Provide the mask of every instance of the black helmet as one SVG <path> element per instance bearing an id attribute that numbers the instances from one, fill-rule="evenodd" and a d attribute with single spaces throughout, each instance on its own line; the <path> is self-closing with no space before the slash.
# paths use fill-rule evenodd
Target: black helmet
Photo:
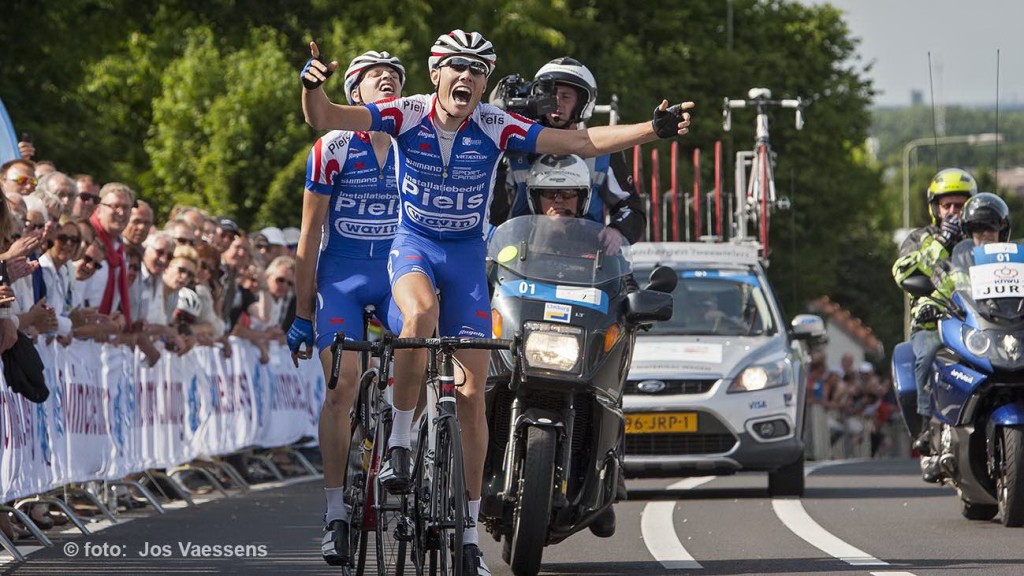
<path id="1" fill-rule="evenodd" d="M 1006 202 L 994 193 L 984 192 L 971 197 L 965 204 L 961 216 L 961 223 L 965 236 L 969 236 L 979 228 L 996 228 L 999 232 L 999 242 L 1008 241 L 1011 230 L 1010 212 Z"/>

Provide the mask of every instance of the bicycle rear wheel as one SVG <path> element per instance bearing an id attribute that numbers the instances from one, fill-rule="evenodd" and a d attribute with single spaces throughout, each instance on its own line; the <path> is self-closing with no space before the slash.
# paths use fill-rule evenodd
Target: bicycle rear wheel
<path id="1" fill-rule="evenodd" d="M 360 377 L 358 397 L 351 413 L 351 427 L 350 446 L 344 484 L 344 496 L 349 512 L 349 550 L 350 566 L 356 576 L 363 576 L 366 571 L 367 544 L 372 526 L 372 512 L 369 505 L 372 501 L 369 489 L 371 484 L 368 472 L 367 460 L 363 458 L 363 451 L 368 444 L 372 443 L 373 431 L 376 423 L 374 414 L 368 408 L 372 392 L 375 387 L 375 372 L 368 370 Z"/>

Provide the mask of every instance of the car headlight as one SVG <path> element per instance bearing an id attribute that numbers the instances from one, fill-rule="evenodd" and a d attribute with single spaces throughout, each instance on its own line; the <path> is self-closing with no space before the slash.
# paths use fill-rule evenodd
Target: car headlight
<path id="1" fill-rule="evenodd" d="M 991 338 L 983 331 L 966 326 L 964 326 L 964 333 L 963 337 L 965 346 L 970 353 L 979 356 L 985 356 L 991 347 Z"/>
<path id="2" fill-rule="evenodd" d="M 783 386 L 788 383 L 788 363 L 784 360 L 771 363 L 755 365 L 747 367 L 736 376 L 726 392 L 730 393 L 754 391 Z"/>
<path id="3" fill-rule="evenodd" d="M 525 326 L 527 333 L 525 344 L 525 358 L 529 367 L 562 371 L 572 371 L 578 364 L 581 349 L 579 336 L 583 333 L 581 329 L 577 327 L 555 325 L 536 322 L 527 322 Z"/>

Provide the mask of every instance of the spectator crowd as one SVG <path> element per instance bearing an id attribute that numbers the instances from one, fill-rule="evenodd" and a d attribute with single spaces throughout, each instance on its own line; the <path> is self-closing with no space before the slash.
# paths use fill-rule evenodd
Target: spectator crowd
<path id="1" fill-rule="evenodd" d="M 22 157 L 0 165 L 0 183 L 5 201 L 0 204 L 0 353 L 13 347 L 21 332 L 35 343 L 70 345 L 73 338 L 127 345 L 142 352 L 151 367 L 165 354 L 184 354 L 197 345 L 217 345 L 230 357 L 229 335 L 241 338 L 258 347 L 263 363 L 268 362 L 271 341 L 285 342 L 284 337 L 294 315 L 295 252 L 299 229 L 268 227 L 247 234 L 231 217 L 218 217 L 193 206 L 174 206 L 165 222 L 157 222 L 153 207 L 123 183 L 109 182 L 100 186 L 90 174 L 68 175 L 49 162 L 32 162 L 32 146 L 20 143 Z M 43 528 L 68 521 L 38 505 L 30 511 L 33 522 Z M 0 515 L 0 528 L 9 538 L 21 533 L 5 514 Z"/>

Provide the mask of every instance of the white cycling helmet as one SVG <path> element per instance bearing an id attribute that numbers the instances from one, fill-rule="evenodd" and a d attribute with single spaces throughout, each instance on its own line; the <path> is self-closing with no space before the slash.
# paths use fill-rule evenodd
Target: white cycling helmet
<path id="1" fill-rule="evenodd" d="M 486 64 L 488 70 L 487 74 L 488 78 L 496 66 L 496 54 L 492 44 L 477 32 L 465 32 L 460 28 L 439 36 L 431 48 L 431 54 L 428 60 L 429 69 L 434 69 L 444 60 L 449 57 L 462 55 L 478 59 Z"/>
<path id="2" fill-rule="evenodd" d="M 526 186 L 528 197 L 529 208 L 533 214 L 543 214 L 540 202 L 540 193 L 545 189 L 574 189 L 578 191 L 577 210 L 575 217 L 580 217 L 587 213 L 590 199 L 591 185 L 590 169 L 584 160 L 576 155 L 542 155 L 532 163 Z"/>
<path id="3" fill-rule="evenodd" d="M 176 311 L 180 311 L 189 314 L 194 321 L 199 316 L 202 308 L 200 298 L 194 290 L 184 287 L 178 290 L 178 297 L 176 307 Z"/>
<path id="4" fill-rule="evenodd" d="M 576 106 L 571 115 L 570 122 L 575 123 L 590 120 L 595 107 L 597 99 L 597 87 L 595 78 L 586 66 L 574 59 L 566 56 L 552 60 L 540 68 L 535 75 L 534 80 L 551 79 L 557 84 L 567 84 L 578 90 L 579 96 Z"/>
<path id="5" fill-rule="evenodd" d="M 398 74 L 400 83 L 404 86 L 405 80 L 405 69 L 400 60 L 386 52 L 369 51 L 352 59 L 345 73 L 344 87 L 347 100 L 350 105 L 355 104 L 351 96 L 352 92 L 361 79 L 364 71 L 369 68 L 379 65 L 386 65 L 394 69 Z"/>

